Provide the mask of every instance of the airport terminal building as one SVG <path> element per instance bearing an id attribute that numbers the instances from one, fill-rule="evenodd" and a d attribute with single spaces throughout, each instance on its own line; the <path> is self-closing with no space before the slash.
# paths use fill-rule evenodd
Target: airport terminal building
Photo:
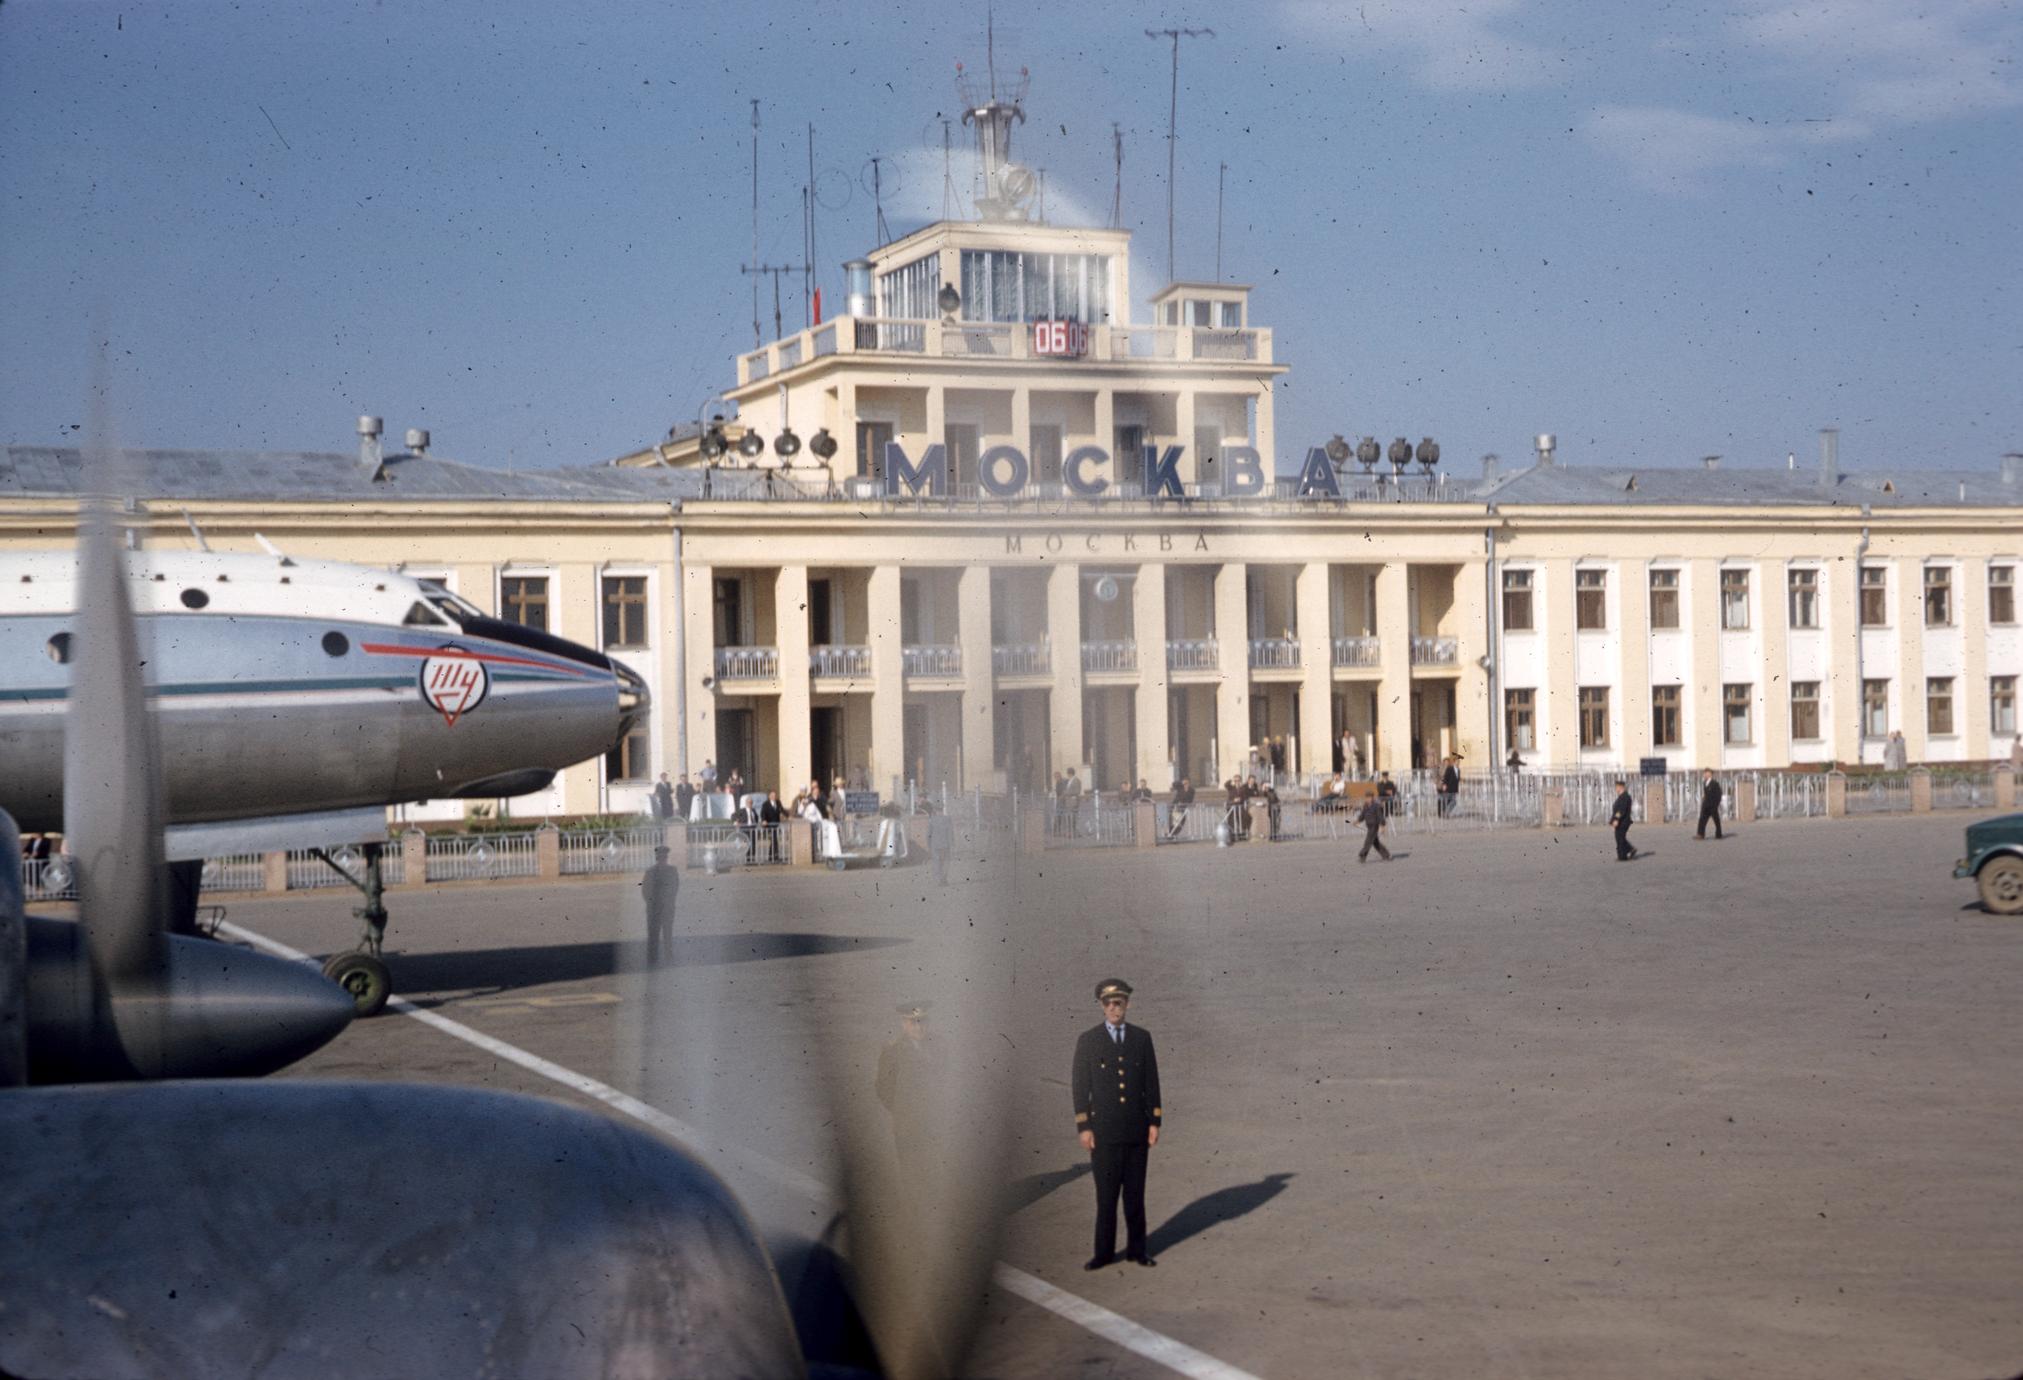
<path id="1" fill-rule="evenodd" d="M 1147 320 L 1134 321 L 1125 231 L 1056 227 L 1012 215 L 929 225 L 852 262 L 847 312 L 742 355 L 721 423 L 676 428 L 667 441 L 600 467 L 511 474 L 434 457 L 420 432 L 389 456 L 374 433 L 352 454 L 133 453 L 144 541 L 257 550 L 256 532 L 289 553 L 361 562 L 434 578 L 487 611 L 605 649 L 645 677 L 657 705 L 652 723 L 606 760 L 578 767 L 513 813 L 577 815 L 638 809 L 655 777 L 717 768 L 789 795 L 815 777 L 871 788 L 1036 789 L 1070 766 L 1095 787 L 1213 783 L 1262 763 L 1296 779 L 1338 769 L 1401 772 L 1457 751 L 1472 770 L 1518 755 L 1531 766 L 1760 768 L 1879 760 L 1896 732 L 1914 763 L 2007 757 L 2015 740 L 2023 645 L 2015 589 L 2023 555 L 2023 456 L 1991 457 L 1977 470 L 1841 470 L 1828 432 L 1817 459 L 1773 468 L 1563 465 L 1542 436 L 1522 462 L 1441 458 L 1408 438 L 1278 438 L 1272 386 L 1285 370 L 1242 285 L 1180 282 L 1148 295 Z M 70 543 L 80 468 L 76 452 L 13 445 L 0 456 L 0 547 Z"/>

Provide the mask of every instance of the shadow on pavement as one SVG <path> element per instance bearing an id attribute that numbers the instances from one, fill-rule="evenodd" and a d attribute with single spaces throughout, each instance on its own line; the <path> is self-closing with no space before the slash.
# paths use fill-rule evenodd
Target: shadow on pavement
<path id="1" fill-rule="evenodd" d="M 1156 1257 L 1191 1237 L 1256 1210 L 1280 1194 L 1294 1175 L 1288 1172 L 1271 1174 L 1256 1182 L 1232 1186 L 1207 1194 L 1182 1208 L 1150 1234 L 1147 1241 L 1147 1252 Z"/>
<path id="2" fill-rule="evenodd" d="M 493 949 L 391 955 L 387 961 L 396 989 L 406 995 L 431 991 L 481 989 L 503 990 L 646 970 L 646 941 L 639 939 Z M 905 939 L 889 937 L 856 938 L 793 932 L 675 936 L 669 942 L 661 968 L 710 966 L 871 950 L 906 943 Z"/>
<path id="3" fill-rule="evenodd" d="M 1039 1201 L 1057 1189 L 1091 1173 L 1091 1164 L 1082 1162 L 1065 1169 L 1033 1174 L 1007 1185 L 1004 1198 L 1004 1212 L 1009 1217 Z"/>

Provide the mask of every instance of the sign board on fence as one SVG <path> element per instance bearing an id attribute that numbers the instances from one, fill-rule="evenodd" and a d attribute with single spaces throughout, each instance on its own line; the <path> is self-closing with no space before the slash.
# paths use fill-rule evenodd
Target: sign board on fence
<path id="1" fill-rule="evenodd" d="M 880 793 L 875 791 L 853 790 L 844 791 L 844 803 L 845 813 L 852 816 L 867 815 L 875 815 L 878 811 L 880 803 Z"/>
<path id="2" fill-rule="evenodd" d="M 1647 777 L 1661 777 L 1667 775 L 1667 759 L 1662 756 L 1648 756 L 1640 758 L 1640 775 Z"/>

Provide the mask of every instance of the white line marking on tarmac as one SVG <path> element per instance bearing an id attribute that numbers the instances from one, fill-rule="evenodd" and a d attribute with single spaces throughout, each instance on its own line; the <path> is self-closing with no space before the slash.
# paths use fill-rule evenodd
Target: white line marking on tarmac
<path id="1" fill-rule="evenodd" d="M 1116 1344 L 1195 1380 L 1259 1380 L 1254 1376 L 1183 1343 L 1145 1327 L 1107 1309 L 1058 1288 L 1001 1261 L 995 1266 L 994 1279 L 1000 1286 Z"/>
<path id="2" fill-rule="evenodd" d="M 1259 1380 L 1255 1376 L 1000 1261 L 993 1273 L 999 1286 L 1099 1336 L 1193 1380 Z M 561 1084 L 694 1147 L 710 1144 L 698 1130 L 624 1092 L 396 996 L 389 999 L 388 1006 L 452 1037 L 463 1040 L 503 1060 Z M 833 1202 L 829 1188 L 811 1177 L 767 1157 L 730 1151 L 731 1158 L 739 1158 L 774 1179 L 827 1205 Z M 229 922 L 219 923 L 218 931 L 280 957 L 311 964 L 317 962 L 306 953 Z"/>

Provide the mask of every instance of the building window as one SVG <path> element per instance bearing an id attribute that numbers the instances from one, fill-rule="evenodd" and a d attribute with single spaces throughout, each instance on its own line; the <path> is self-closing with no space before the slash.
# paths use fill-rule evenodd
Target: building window
<path id="1" fill-rule="evenodd" d="M 1108 256 L 1097 255 L 963 249 L 960 256 L 962 318 L 971 321 L 1013 322 L 1052 319 L 1073 320 L 1094 324 L 1108 321 Z M 930 311 L 922 314 L 930 318 L 939 313 Z"/>
<path id="2" fill-rule="evenodd" d="M 607 648 L 639 648 L 647 645 L 647 626 L 646 579 L 642 576 L 606 576 L 603 581 L 603 641 Z"/>
<path id="3" fill-rule="evenodd" d="M 1943 627 L 1952 625 L 1952 591 L 1951 568 L 1947 566 L 1931 566 L 1924 569 L 1924 594 L 1925 624 L 1929 627 Z"/>
<path id="4" fill-rule="evenodd" d="M 1789 572 L 1789 626 L 1793 629 L 1818 629 L 1818 571 L 1809 568 L 1793 569 Z"/>
<path id="5" fill-rule="evenodd" d="M 937 255 L 929 255 L 879 275 L 880 315 L 888 319 L 933 320 L 940 316 L 936 301 L 939 290 L 939 260 Z"/>
<path id="6" fill-rule="evenodd" d="M 611 783 L 645 781 L 650 777 L 650 755 L 648 734 L 644 727 L 631 729 L 605 756 L 606 781 Z"/>
<path id="7" fill-rule="evenodd" d="M 1998 734 L 2014 734 L 2016 730 L 2016 699 L 2017 677 L 2013 675 L 1990 677 L 1990 720 L 1991 732 Z"/>
<path id="8" fill-rule="evenodd" d="M 1530 631 L 1534 628 L 1532 600 L 1533 576 L 1530 570 L 1506 570 L 1503 575 L 1503 623 L 1506 631 Z"/>
<path id="9" fill-rule="evenodd" d="M 1580 746 L 1584 749 L 1609 747 L 1609 687 L 1580 687 L 1578 693 Z"/>
<path id="10" fill-rule="evenodd" d="M 1654 745 L 1662 747 L 1674 747 L 1682 745 L 1682 688 L 1677 685 L 1658 685 L 1652 687 L 1652 724 Z"/>
<path id="11" fill-rule="evenodd" d="M 1820 682 L 1793 682 L 1791 688 L 1791 736 L 1794 741 L 1814 741 L 1820 738 Z"/>
<path id="12" fill-rule="evenodd" d="M 1521 751 L 1533 751 L 1536 745 L 1534 711 L 1534 689 L 1525 688 L 1506 690 L 1506 736 L 1511 748 Z"/>
<path id="13" fill-rule="evenodd" d="M 1860 622 L 1863 627 L 1888 627 L 1887 604 L 1887 569 L 1879 566 L 1863 566 L 1860 571 Z"/>
<path id="14" fill-rule="evenodd" d="M 1751 711 L 1752 687 L 1748 684 L 1723 684 L 1723 699 L 1724 743 L 1731 746 L 1749 745 L 1752 740 Z"/>
<path id="15" fill-rule="evenodd" d="M 1938 677 L 1927 680 L 1927 732 L 1933 736 L 1948 736 L 1954 732 L 1953 698 L 1954 680 L 1950 677 Z"/>
<path id="16" fill-rule="evenodd" d="M 1576 595 L 1576 627 L 1581 630 L 1606 630 L 1606 571 L 1582 569 L 1575 572 Z"/>
<path id="17" fill-rule="evenodd" d="M 549 631 L 548 581 L 546 577 L 525 577 L 507 576 L 502 579 L 502 604 L 505 621 L 539 631 Z"/>
<path id="18" fill-rule="evenodd" d="M 1748 630 L 1749 624 L 1748 571 L 1723 569 L 1720 573 L 1721 626 L 1723 630 Z"/>
<path id="19" fill-rule="evenodd" d="M 1654 630 L 1679 628 L 1679 571 L 1672 569 L 1651 570 L 1649 577 L 1650 625 Z"/>
<path id="20" fill-rule="evenodd" d="M 1888 733 L 1889 680 L 1885 679 L 1870 679 L 1862 682 L 1863 712 L 1863 733 L 1865 737 L 1878 739 L 1886 737 Z"/>
<path id="21" fill-rule="evenodd" d="M 2016 622 L 2014 592 L 2015 567 L 2011 565 L 1994 565 L 1989 568 L 1988 622 L 1993 625 L 2012 625 Z"/>

